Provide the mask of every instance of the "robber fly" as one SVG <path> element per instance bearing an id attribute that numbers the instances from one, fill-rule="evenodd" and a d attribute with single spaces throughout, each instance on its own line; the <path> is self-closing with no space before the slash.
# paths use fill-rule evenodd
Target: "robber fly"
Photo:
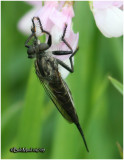
<path id="1" fill-rule="evenodd" d="M 60 72 L 59 74 L 58 65 L 60 65 L 66 69 L 68 71 L 72 73 L 74 71 L 73 66 L 72 58 L 75 54 L 77 52 L 78 48 L 77 48 L 74 53 L 71 47 L 65 39 L 65 35 L 67 27 L 67 25 L 65 25 L 65 26 L 61 40 L 66 44 L 70 51 L 52 51 L 51 54 L 47 51 L 51 46 L 52 44 L 52 38 L 51 34 L 43 29 L 41 22 L 39 18 L 40 17 L 33 17 L 32 22 L 33 25 L 31 29 L 32 34 L 30 35 L 25 44 L 25 47 L 29 48 L 27 50 L 28 58 L 36 58 L 35 63 L 35 65 L 36 73 L 40 80 L 46 92 L 57 108 L 64 118 L 70 122 L 71 123 L 75 123 L 83 139 L 86 148 L 88 152 L 89 152 L 83 132 L 79 123 L 78 117 L 74 107 L 73 99 L 70 91 L 66 83 L 62 78 Z M 39 43 L 39 40 L 36 34 L 36 30 L 35 19 L 39 24 L 39 28 L 40 26 L 41 33 L 44 33 L 48 35 L 48 38 L 47 43 Z M 71 68 L 62 61 L 58 59 L 51 55 L 68 55 L 70 54 L 71 55 L 69 59 L 70 59 Z M 33 38 L 34 38 L 33 43 L 32 45 L 28 45 L 29 41 Z"/>

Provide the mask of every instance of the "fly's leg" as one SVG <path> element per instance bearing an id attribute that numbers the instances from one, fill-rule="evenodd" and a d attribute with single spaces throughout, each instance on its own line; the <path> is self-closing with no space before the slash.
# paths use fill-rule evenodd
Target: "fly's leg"
<path id="1" fill-rule="evenodd" d="M 62 36 L 62 40 L 68 47 L 71 51 L 73 54 L 73 50 L 69 43 L 64 39 L 67 27 L 67 24 L 65 24 L 65 26 L 64 31 Z"/>
<path id="2" fill-rule="evenodd" d="M 30 46 L 29 47 L 28 43 L 34 35 L 34 33 L 32 33 L 29 37 L 25 43 L 25 47 L 29 48 Z"/>
<path id="3" fill-rule="evenodd" d="M 74 53 L 73 50 L 69 43 L 64 39 L 65 37 L 66 30 L 67 28 L 67 24 L 65 24 L 64 32 L 63 33 L 62 40 L 67 46 L 70 50 L 71 50 L 72 54 L 69 59 L 70 59 L 71 68 L 73 69 L 73 65 L 72 58 L 75 54 L 79 48 L 78 47 Z"/>
<path id="4" fill-rule="evenodd" d="M 59 64 L 67 70 L 72 73 L 74 72 L 73 61 L 72 63 L 72 58 L 76 53 L 78 51 L 78 47 L 73 54 L 71 56 L 70 62 L 71 66 L 71 68 L 62 61 L 58 59 L 57 60 L 58 64 Z M 73 53 L 70 51 L 52 51 L 56 53 L 55 55 L 66 55 Z"/>
<path id="5" fill-rule="evenodd" d="M 70 61 L 71 67 L 72 72 L 74 72 L 73 62 L 72 61 L 72 57 L 75 55 L 79 48 L 77 46 L 77 48 L 74 53 L 73 50 L 69 43 L 64 39 L 65 37 L 66 30 L 67 28 L 67 24 L 65 24 L 64 32 L 63 33 L 62 40 L 68 47 L 71 51 L 72 55 L 69 57 Z"/>
<path id="6" fill-rule="evenodd" d="M 32 33 L 29 37 L 25 43 L 25 47 L 29 48 L 30 46 L 29 47 L 28 43 L 34 35 L 35 39 L 37 39 L 36 35 L 35 34 L 36 31 L 35 30 L 34 18 L 32 19 L 33 27 L 31 29 Z"/>
<path id="7" fill-rule="evenodd" d="M 67 27 L 67 25 L 66 23 L 62 37 L 62 40 L 67 46 L 70 50 L 71 51 L 53 51 L 52 53 L 55 55 L 66 55 L 71 54 L 71 56 L 69 58 L 71 66 L 71 68 L 65 64 L 65 63 L 60 60 L 57 60 L 59 64 L 72 73 L 74 72 L 73 62 L 72 61 L 72 57 L 75 55 L 79 48 L 76 49 L 74 53 L 72 49 L 72 48 L 65 39 L 64 39 Z"/>
<path id="8" fill-rule="evenodd" d="M 64 51 L 58 50 L 60 51 L 52 51 L 52 54 L 57 55 L 65 55 L 72 54 L 72 51 Z"/>
<path id="9" fill-rule="evenodd" d="M 52 44 L 52 37 L 50 33 L 44 30 L 41 22 L 39 17 L 33 17 L 33 20 L 34 21 L 34 19 L 37 19 L 39 22 L 41 31 L 44 33 L 46 33 L 48 35 L 48 39 L 47 43 L 49 47 L 47 48 L 50 48 Z M 33 22 L 33 23 L 34 23 L 34 22 Z"/>

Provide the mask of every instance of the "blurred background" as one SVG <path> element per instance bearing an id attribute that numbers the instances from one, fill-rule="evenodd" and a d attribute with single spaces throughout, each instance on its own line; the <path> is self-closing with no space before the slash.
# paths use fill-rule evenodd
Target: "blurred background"
<path id="1" fill-rule="evenodd" d="M 113 77 L 122 83 L 123 79 L 123 38 L 105 38 L 96 27 L 93 16 L 90 10 L 88 2 L 75 2 L 75 8 L 74 6 L 75 16 L 73 19 L 74 32 L 79 32 L 79 45 L 80 49 L 75 57 L 75 72 L 67 77 L 66 81 L 73 95 L 75 106 L 77 112 L 80 120 L 90 152 L 87 154 L 82 138 L 74 124 L 70 124 L 63 118 L 45 93 L 43 88 L 35 74 L 34 61 L 27 58 L 27 52 L 24 44 L 28 36 L 23 35 L 17 28 L 17 25 L 21 17 L 33 7 L 24 2 L 16 2 L 2 1 L 1 4 L 2 21 L 1 25 L 2 29 L 1 33 L 2 35 L 2 50 L 1 54 L 2 68 L 2 103 L 1 107 L 2 111 L 2 119 L 1 123 L 2 131 L 1 158 L 6 159 L 32 158 L 33 159 L 49 158 L 60 159 L 71 158 L 111 159 L 122 158 L 119 147 L 123 148 L 123 104 L 122 95 L 114 87 L 111 83 L 108 78 L 109 75 Z M 45 153 L 11 153 L 9 149 L 14 147 L 18 148 L 20 147 L 45 148 Z"/>

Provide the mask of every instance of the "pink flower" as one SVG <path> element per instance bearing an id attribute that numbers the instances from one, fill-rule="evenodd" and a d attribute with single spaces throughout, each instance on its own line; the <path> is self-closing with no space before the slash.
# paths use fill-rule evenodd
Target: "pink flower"
<path id="1" fill-rule="evenodd" d="M 31 4 L 29 5 L 38 6 L 38 5 L 42 6 L 42 1 L 26 1 L 24 2 Z"/>
<path id="2" fill-rule="evenodd" d="M 111 8 L 113 6 L 118 7 L 118 8 L 122 6 L 123 4 L 123 2 L 121 1 L 94 1 L 93 3 L 93 7 L 96 8 L 101 9 L 105 9 L 110 7 Z"/>
<path id="3" fill-rule="evenodd" d="M 93 13 L 95 20 L 96 24 L 99 29 L 103 34 L 104 35 L 109 38 L 114 37 L 118 37 L 122 35 L 123 33 L 123 9 L 122 11 L 123 5 L 123 1 L 92 1 L 94 2 L 90 3 L 91 5 L 91 9 Z"/>
<path id="4" fill-rule="evenodd" d="M 42 2 L 38 1 L 24 1 L 26 2 L 33 6 L 33 9 L 26 13 L 20 20 L 18 24 L 18 29 L 23 33 L 27 35 L 30 35 L 31 33 L 31 29 L 32 21 L 31 20 L 36 13 L 42 8 Z"/>
<path id="5" fill-rule="evenodd" d="M 30 11 L 19 21 L 18 26 L 19 30 L 25 34 L 31 34 L 31 27 L 32 23 L 31 20 L 32 18 L 37 16 L 40 18 L 42 25 L 44 29 L 45 30 L 51 33 L 52 37 L 52 45 L 48 51 L 58 50 L 62 50 L 66 51 L 70 50 L 61 40 L 62 35 L 64 30 L 65 24 L 67 24 L 67 28 L 65 36 L 66 41 L 69 43 L 73 50 L 74 51 L 76 50 L 78 43 L 79 36 L 78 32 L 76 35 L 73 31 L 72 26 L 72 19 L 74 16 L 73 6 L 72 2 L 67 2 L 61 1 L 63 2 L 53 1 L 46 1 L 44 2 L 44 6 L 42 6 L 42 3 L 36 2 L 32 1 L 34 2 L 28 2 L 32 5 L 33 3 L 34 7 L 31 11 Z M 57 58 L 67 63 L 69 62 L 69 59 L 70 55 L 65 55 L 63 56 L 54 56 Z M 62 74 L 64 78 L 66 77 L 68 73 L 65 69 L 60 69 Z M 37 28 L 36 32 L 37 36 L 41 36 L 42 34 L 42 32 L 41 34 Z M 46 35 L 46 39 L 47 41 L 47 37 Z"/>

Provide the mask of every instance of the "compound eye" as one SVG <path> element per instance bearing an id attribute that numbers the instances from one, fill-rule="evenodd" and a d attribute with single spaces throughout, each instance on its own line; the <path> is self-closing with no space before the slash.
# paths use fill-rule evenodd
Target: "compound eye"
<path id="1" fill-rule="evenodd" d="M 35 53 L 35 51 L 33 47 L 31 46 L 30 46 L 27 51 L 28 55 L 29 58 L 33 58 Z"/>
<path id="2" fill-rule="evenodd" d="M 39 44 L 39 50 L 42 51 L 47 50 L 49 48 L 48 44 L 44 43 L 40 43 L 42 44 Z"/>

